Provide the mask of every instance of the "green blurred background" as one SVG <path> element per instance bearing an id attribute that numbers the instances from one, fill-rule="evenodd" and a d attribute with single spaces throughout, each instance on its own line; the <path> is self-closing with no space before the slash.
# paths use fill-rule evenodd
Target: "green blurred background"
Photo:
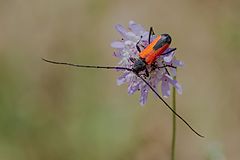
<path id="1" fill-rule="evenodd" d="M 85 64 L 116 65 L 119 60 L 112 56 L 113 50 L 110 46 L 111 41 L 119 39 L 120 35 L 114 30 L 114 25 L 118 23 L 127 26 L 130 19 L 144 25 L 147 30 L 152 25 L 157 33 L 169 33 L 173 39 L 173 46 L 178 48 L 177 57 L 186 63 L 184 67 L 178 70 L 178 78 L 184 89 L 183 95 L 177 97 L 178 112 L 190 122 L 192 126 L 207 137 L 203 139 L 194 134 L 178 119 L 177 130 L 176 157 L 180 160 L 240 160 L 240 115 L 239 98 L 240 94 L 239 85 L 240 75 L 239 71 L 240 63 L 239 47 L 240 41 L 240 1 L 236 0 L 200 0 L 169 1 L 159 0 L 136 0 L 130 1 L 90 0 L 0 0 L 0 160 L 147 160 L 164 160 L 170 158 L 171 136 L 171 113 L 151 92 L 147 105 L 140 107 L 139 102 L 139 93 L 128 97 L 126 85 L 120 87 L 116 85 L 116 79 L 120 73 L 109 71 L 82 70 L 69 67 L 51 65 L 41 61 L 41 57 L 54 60 Z"/>

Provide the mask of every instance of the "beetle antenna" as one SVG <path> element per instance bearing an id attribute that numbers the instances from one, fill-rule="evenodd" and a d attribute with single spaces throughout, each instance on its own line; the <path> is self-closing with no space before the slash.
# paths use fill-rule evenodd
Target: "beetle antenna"
<path id="1" fill-rule="evenodd" d="M 110 66 L 103 66 L 87 65 L 76 64 L 65 62 L 60 62 L 56 61 L 48 60 L 44 58 L 42 58 L 42 60 L 49 63 L 61 65 L 65 65 L 74 67 L 85 68 L 101 69 L 106 69 L 119 70 L 123 70 L 132 71 L 132 69 L 126 67 Z"/>
<path id="2" fill-rule="evenodd" d="M 141 79 L 142 81 L 146 83 L 146 84 L 157 96 L 172 112 L 187 125 L 194 133 L 200 137 L 204 138 L 204 136 L 199 133 L 194 129 L 192 128 L 190 124 L 175 111 L 171 108 L 169 104 L 160 96 L 157 92 L 144 78 L 139 75 L 140 74 L 135 73 L 135 75 Z"/>

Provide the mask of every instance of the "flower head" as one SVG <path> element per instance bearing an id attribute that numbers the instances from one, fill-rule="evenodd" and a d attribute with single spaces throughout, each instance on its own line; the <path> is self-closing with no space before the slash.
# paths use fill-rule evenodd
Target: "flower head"
<path id="1" fill-rule="evenodd" d="M 135 44 L 137 44 L 143 49 L 149 45 L 148 39 L 149 37 L 149 31 L 146 31 L 143 26 L 134 22 L 130 20 L 128 29 L 126 29 L 121 25 L 116 25 L 116 29 L 120 34 L 122 36 L 122 40 L 112 42 L 111 45 L 115 49 L 114 56 L 120 59 L 118 65 L 122 67 L 133 68 L 134 63 L 132 59 L 136 59 L 139 58 L 139 52 Z M 176 68 L 180 67 L 184 64 L 175 58 L 175 51 L 172 51 L 172 48 L 167 48 L 162 55 L 161 55 L 154 61 L 154 65 L 150 64 L 145 67 L 149 71 L 149 76 L 144 76 L 144 73 L 138 73 L 143 75 L 144 79 L 158 92 L 158 84 L 161 83 L 161 89 L 162 95 L 166 98 L 170 96 L 170 87 L 171 85 L 176 88 L 177 92 L 180 94 L 182 93 L 182 89 L 180 85 L 173 77 L 176 76 Z M 140 99 L 140 104 L 143 105 L 146 103 L 149 90 L 150 90 L 149 86 L 143 81 L 134 73 L 130 71 L 123 71 L 123 73 L 117 80 L 117 84 L 120 85 L 126 83 L 128 84 L 128 94 L 132 94 L 136 92 L 136 91 L 140 91 L 141 94 Z M 150 44 L 156 37 L 156 35 L 151 35 L 150 40 Z"/>

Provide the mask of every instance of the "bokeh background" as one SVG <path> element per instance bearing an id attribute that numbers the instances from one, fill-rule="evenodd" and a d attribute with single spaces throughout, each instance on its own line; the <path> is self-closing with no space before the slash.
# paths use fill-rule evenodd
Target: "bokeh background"
<path id="1" fill-rule="evenodd" d="M 111 41 L 119 39 L 120 35 L 114 30 L 114 25 L 118 23 L 127 26 L 130 19 L 144 25 L 147 30 L 152 25 L 157 33 L 169 33 L 173 39 L 172 45 L 178 48 L 177 57 L 186 63 L 184 67 L 178 70 L 178 78 L 184 89 L 183 95 L 177 97 L 177 110 L 184 117 L 200 132 L 207 138 L 202 139 L 193 134 L 181 121 L 177 121 L 176 157 L 180 160 L 240 160 L 240 109 L 239 104 L 240 56 L 239 52 L 240 40 L 240 1 L 236 0 L 200 0 L 166 1 L 162 0 L 134 1 L 125 0 L 119 1 L 98 0 L 0 0 L 0 160 L 141 160 L 161 160 L 170 158 L 171 149 L 171 112 L 151 93 L 147 104 L 143 108 L 139 104 L 139 93 L 132 96 L 127 96 L 127 86 L 116 86 L 116 79 L 120 74 L 113 71 L 75 69 L 70 67 L 52 65 L 41 61 L 41 57 L 54 60 L 85 64 L 116 65 L 118 60 L 112 56 L 113 50 L 110 46 Z"/>

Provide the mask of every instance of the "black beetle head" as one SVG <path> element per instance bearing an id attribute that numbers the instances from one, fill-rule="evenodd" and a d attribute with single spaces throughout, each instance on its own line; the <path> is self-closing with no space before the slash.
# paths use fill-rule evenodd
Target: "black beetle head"
<path id="1" fill-rule="evenodd" d="M 146 62 L 142 59 L 138 58 L 140 59 L 136 59 L 133 65 L 133 66 L 132 70 L 133 68 L 133 72 L 137 73 L 137 74 L 142 71 L 146 69 Z"/>

